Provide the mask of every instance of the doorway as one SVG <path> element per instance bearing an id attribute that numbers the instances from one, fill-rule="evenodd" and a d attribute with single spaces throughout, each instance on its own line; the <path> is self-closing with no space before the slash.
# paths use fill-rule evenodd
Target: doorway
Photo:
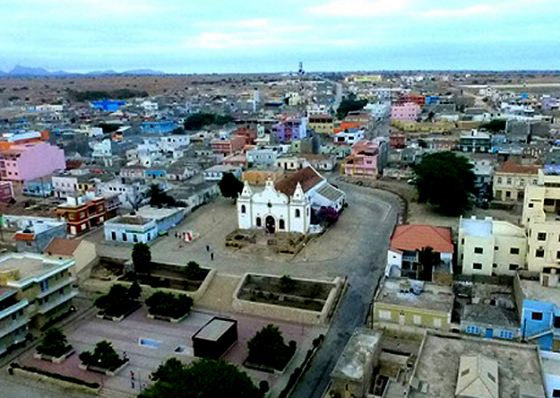
<path id="1" fill-rule="evenodd" d="M 275 220 L 273 216 L 267 216 L 265 220 L 265 224 L 266 232 L 271 233 L 271 234 L 275 233 L 276 227 L 276 225 Z"/>

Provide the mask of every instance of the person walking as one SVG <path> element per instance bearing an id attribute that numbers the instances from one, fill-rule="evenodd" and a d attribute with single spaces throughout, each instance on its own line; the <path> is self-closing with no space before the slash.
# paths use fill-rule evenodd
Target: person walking
<path id="1" fill-rule="evenodd" d="M 212 251 L 210 258 L 211 256 L 211 261 L 215 260 L 214 259 L 214 254 Z"/>
<path id="2" fill-rule="evenodd" d="M 206 248 L 207 252 L 209 252 L 210 251 L 210 247 L 207 243 Z"/>

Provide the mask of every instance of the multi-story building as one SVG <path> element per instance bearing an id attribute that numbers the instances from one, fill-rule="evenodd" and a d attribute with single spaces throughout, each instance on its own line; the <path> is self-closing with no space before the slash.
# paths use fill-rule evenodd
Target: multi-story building
<path id="1" fill-rule="evenodd" d="M 150 121 L 148 122 L 143 122 L 140 126 L 142 133 L 153 134 L 166 134 L 171 133 L 179 127 L 172 121 Z"/>
<path id="2" fill-rule="evenodd" d="M 146 183 L 145 179 L 134 179 L 116 178 L 109 181 L 99 182 L 96 185 L 96 195 L 106 197 L 116 195 L 119 197 L 120 204 L 123 208 L 130 209 L 137 207 L 147 201 L 146 197 L 149 187 Z M 146 174 L 146 170 L 144 170 L 144 177 Z"/>
<path id="3" fill-rule="evenodd" d="M 35 142 L 33 143 L 13 145 L 7 149 L 0 151 L 0 175 L 2 179 L 14 182 L 22 185 L 25 181 L 47 176 L 58 170 L 62 170 L 66 167 L 64 151 L 56 146 L 43 142 Z"/>
<path id="4" fill-rule="evenodd" d="M 104 233 L 106 241 L 113 241 L 125 243 L 129 242 L 133 244 L 138 242 L 147 243 L 156 238 L 158 234 L 156 223 L 154 220 L 145 218 L 140 216 L 120 216 L 105 223 L 104 228 Z"/>
<path id="5" fill-rule="evenodd" d="M 0 336 L 21 331 L 14 337 L 25 336 L 28 324 L 39 329 L 53 319 L 69 311 L 71 307 L 72 300 L 78 293 L 71 285 L 77 280 L 70 274 L 70 270 L 74 265 L 74 261 L 69 259 L 62 260 L 33 253 L 22 253 L 20 254 L 8 254 L 0 257 L 0 288 L 15 290 L 15 299 L 11 298 L 11 305 L 6 309 L 12 314 L 9 319 L 0 321 Z M 14 298 L 14 293 L 9 292 L 10 296 Z M 2 316 L 4 311 L 0 311 L 0 319 Z M 17 311 L 12 305 L 17 305 Z"/>
<path id="6" fill-rule="evenodd" d="M 298 140 L 303 139 L 307 137 L 307 119 L 305 116 L 300 118 L 287 118 L 276 125 L 272 126 L 272 133 L 274 137 L 276 137 L 277 142 L 282 143 L 288 143 L 294 140 Z"/>
<path id="7" fill-rule="evenodd" d="M 327 114 L 318 114 L 309 116 L 309 122 L 308 124 L 311 129 L 320 134 L 332 134 L 334 129 L 334 121 L 333 117 Z"/>
<path id="8" fill-rule="evenodd" d="M 341 167 L 341 173 L 347 176 L 371 179 L 376 179 L 379 173 L 378 164 L 379 148 L 372 142 L 368 140 L 361 140 L 353 145 L 351 149 L 351 154 L 343 160 Z"/>
<path id="9" fill-rule="evenodd" d="M 24 312 L 29 305 L 29 301 L 25 299 L 22 300 L 17 298 L 17 290 L 10 287 L 0 286 L 0 356 L 7 352 L 10 347 L 25 341 L 28 330 L 28 326 L 30 320 Z"/>
<path id="10" fill-rule="evenodd" d="M 335 134 L 333 143 L 337 144 L 348 145 L 352 145 L 364 139 L 364 130 L 353 128 L 351 128 Z"/>
<path id="11" fill-rule="evenodd" d="M 536 185 L 537 181 L 539 166 L 525 165 L 518 164 L 513 161 L 507 161 L 496 169 L 493 180 L 493 195 L 496 200 L 503 201 L 514 201 L 523 202 L 526 185 Z"/>
<path id="12" fill-rule="evenodd" d="M 549 351 L 560 352 L 560 267 L 547 267 L 538 275 L 521 273 L 517 275 L 514 280 L 514 284 L 519 314 L 521 321 L 521 331 L 523 340 L 526 340 L 537 343 L 542 350 Z"/>
<path id="13" fill-rule="evenodd" d="M 418 117 L 421 110 L 421 106 L 413 102 L 406 102 L 404 103 L 400 103 L 392 105 L 391 110 L 391 120 L 404 121 L 415 121 Z"/>
<path id="14" fill-rule="evenodd" d="M 272 167 L 276 162 L 278 158 L 282 153 L 279 148 L 275 147 L 267 147 L 263 148 L 257 148 L 247 151 L 247 155 L 246 157 L 248 165 L 257 165 L 261 166 Z"/>
<path id="15" fill-rule="evenodd" d="M 458 256 L 458 262 L 462 269 L 462 274 L 473 275 L 514 275 L 517 270 L 525 268 L 527 249 L 527 240 L 524 229 L 505 221 L 493 220 L 490 216 L 483 219 L 477 219 L 473 216 L 472 218 L 460 219 L 459 227 Z"/>
<path id="16" fill-rule="evenodd" d="M 67 224 L 67 232 L 72 235 L 78 235 L 86 233 L 95 227 L 102 224 L 106 219 L 105 199 L 102 197 L 94 197 L 90 195 L 88 196 L 72 197 L 68 197 L 66 203 L 58 206 L 57 211 L 57 216 L 66 220 Z"/>
<path id="17" fill-rule="evenodd" d="M 61 220 L 53 218 L 29 216 L 5 215 L 2 218 L 3 228 L 7 231 L 13 231 L 17 250 L 19 252 L 31 252 L 40 253 L 54 237 L 66 237 L 66 223 Z"/>
<path id="18" fill-rule="evenodd" d="M 221 165 L 217 165 L 209 168 L 204 171 L 204 177 L 205 181 L 220 181 L 226 173 L 231 173 L 239 179 L 242 175 L 242 170 L 240 167 Z"/>
<path id="19" fill-rule="evenodd" d="M 212 150 L 214 154 L 222 154 L 225 156 L 240 152 L 245 146 L 247 142 L 246 137 L 237 135 L 232 135 L 228 137 L 221 137 L 217 139 L 212 140 Z"/>
<path id="20" fill-rule="evenodd" d="M 483 153 L 488 153 L 491 148 L 491 135 L 487 133 L 476 131 L 478 130 L 473 130 L 469 132 L 461 134 L 460 138 L 459 147 L 462 152 Z"/>
<path id="21" fill-rule="evenodd" d="M 556 267 L 560 262 L 560 218 L 559 214 L 560 208 L 560 166 L 546 166 L 538 171 L 537 180 L 537 185 L 526 185 L 521 222 L 526 229 L 528 240 L 527 264 L 529 271 L 540 272 L 546 267 Z"/>

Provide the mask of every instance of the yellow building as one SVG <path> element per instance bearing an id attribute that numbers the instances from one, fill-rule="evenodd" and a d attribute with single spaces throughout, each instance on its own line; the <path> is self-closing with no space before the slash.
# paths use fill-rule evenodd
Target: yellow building
<path id="1" fill-rule="evenodd" d="M 249 182 L 251 186 L 264 186 L 267 180 L 270 180 L 274 182 L 280 179 L 284 176 L 284 169 L 276 168 L 274 169 L 250 169 L 243 172 L 242 177 L 242 181 L 245 182 L 245 181 Z"/>
<path id="2" fill-rule="evenodd" d="M 333 117 L 327 114 L 320 114 L 314 115 L 309 116 L 308 125 L 313 130 L 317 133 L 322 134 L 333 134 L 334 128 L 334 121 Z"/>
<path id="3" fill-rule="evenodd" d="M 528 239 L 528 249 L 527 262 L 529 271 L 541 272 L 544 267 L 557 267 L 560 262 L 560 167 L 550 167 L 538 171 L 537 185 L 528 185 L 525 190 L 522 218 L 522 223 L 526 228 Z"/>
<path id="4" fill-rule="evenodd" d="M 344 79 L 348 82 L 351 81 L 358 83 L 374 83 L 381 82 L 382 80 L 382 76 L 378 74 L 365 75 L 361 74 L 355 74 L 353 75 L 348 76 Z"/>
<path id="5" fill-rule="evenodd" d="M 383 282 L 374 299 L 374 326 L 378 327 L 415 333 L 422 333 L 424 329 L 432 329 L 444 331 L 448 331 L 450 327 L 454 298 L 451 286 L 438 285 L 433 283 L 411 280 L 403 278 L 389 278 Z"/>
<path id="6" fill-rule="evenodd" d="M 69 271 L 74 265 L 74 261 L 69 259 L 56 259 L 38 254 L 26 253 L 13 253 L 0 257 L 0 286 L 16 292 L 11 302 L 17 302 L 22 311 L 18 311 L 18 317 L 11 320 L 16 322 L 0 328 L 0 335 L 14 328 L 18 325 L 30 323 L 32 327 L 40 328 L 53 319 L 70 310 L 72 299 L 79 293 L 72 286 L 77 278 L 71 276 Z"/>
<path id="7" fill-rule="evenodd" d="M 527 240 L 524 229 L 505 221 L 493 220 L 490 216 L 483 219 L 477 219 L 473 216 L 469 219 L 460 218 L 458 244 L 458 262 L 462 269 L 462 273 L 468 275 L 514 275 L 517 269 L 522 269 L 526 267 Z"/>
<path id="8" fill-rule="evenodd" d="M 517 201 L 522 202 L 523 200 L 525 189 L 527 185 L 537 185 L 537 179 L 539 166 L 528 166 L 520 165 L 512 161 L 508 161 L 497 168 L 494 175 L 493 182 L 493 195 L 496 200 L 503 201 Z"/>

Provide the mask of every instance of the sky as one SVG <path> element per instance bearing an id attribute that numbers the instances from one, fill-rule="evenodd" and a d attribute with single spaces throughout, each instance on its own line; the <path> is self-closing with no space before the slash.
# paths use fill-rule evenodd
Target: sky
<path id="1" fill-rule="evenodd" d="M 285 72 L 297 70 L 299 60 L 308 71 L 401 70 L 448 70 L 481 69 L 485 70 L 560 69 L 560 0 L 213 0 L 2 0 L 0 12 L 0 70 L 8 71 L 17 64 L 76 72 L 113 69 L 119 71 L 141 68 L 149 68 L 172 73 L 230 73 Z"/>

